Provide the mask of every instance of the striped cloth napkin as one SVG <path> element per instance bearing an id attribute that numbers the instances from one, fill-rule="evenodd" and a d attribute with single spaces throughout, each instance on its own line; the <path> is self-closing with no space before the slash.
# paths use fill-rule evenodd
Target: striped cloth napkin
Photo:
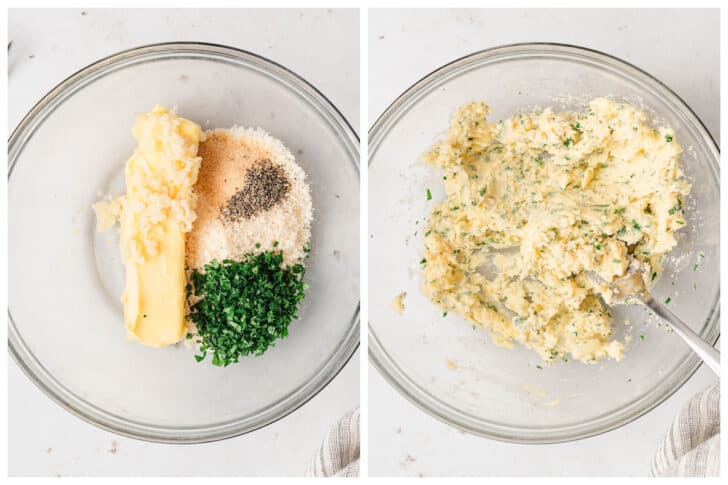
<path id="1" fill-rule="evenodd" d="M 718 477 L 720 472 L 720 389 L 718 383 L 693 397 L 683 408 L 675 419 L 665 438 L 660 444 L 652 463 L 650 474 L 657 477 L 707 477 Z"/>
<path id="2" fill-rule="evenodd" d="M 359 477 L 360 441 L 359 427 L 360 415 L 358 407 L 340 419 L 338 423 L 331 427 L 320 448 L 306 472 L 306 476 L 321 477 Z"/>

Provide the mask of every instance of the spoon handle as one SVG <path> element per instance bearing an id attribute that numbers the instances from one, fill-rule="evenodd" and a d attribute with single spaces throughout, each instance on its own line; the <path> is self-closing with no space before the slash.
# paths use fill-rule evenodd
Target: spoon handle
<path id="1" fill-rule="evenodd" d="M 720 355 L 719 351 L 707 343 L 686 324 L 671 311 L 654 299 L 649 295 L 644 295 L 643 302 L 656 314 L 668 323 L 673 329 L 718 376 L 720 376 Z"/>

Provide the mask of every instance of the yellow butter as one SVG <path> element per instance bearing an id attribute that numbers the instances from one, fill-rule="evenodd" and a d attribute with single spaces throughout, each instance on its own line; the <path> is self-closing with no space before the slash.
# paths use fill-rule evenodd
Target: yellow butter
<path id="1" fill-rule="evenodd" d="M 146 345 L 160 347 L 179 342 L 185 334 L 185 301 L 186 297 L 185 252 L 185 233 L 190 231 L 195 217 L 192 202 L 192 189 L 197 179 L 200 163 L 197 153 L 202 134 L 200 126 L 157 105 L 153 111 L 140 115 L 132 131 L 139 145 L 126 165 L 125 174 L 127 193 L 121 199 L 121 255 L 126 268 L 126 285 L 122 300 L 124 304 L 124 318 L 128 336 Z"/>

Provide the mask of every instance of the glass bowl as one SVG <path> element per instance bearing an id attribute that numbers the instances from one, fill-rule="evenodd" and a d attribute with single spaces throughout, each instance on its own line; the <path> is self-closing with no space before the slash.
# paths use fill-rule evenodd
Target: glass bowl
<path id="1" fill-rule="evenodd" d="M 359 220 L 358 138 L 345 119 L 323 95 L 296 74 L 260 56 L 224 46 L 195 43 L 170 43 L 142 47 L 115 54 L 79 71 L 52 90 L 25 117 L 9 139 L 9 349 L 17 364 L 45 393 L 74 414 L 105 429 L 136 438 L 165 442 L 204 442 L 238 435 L 271 423 L 298 408 L 330 382 L 357 349 L 359 340 Z M 118 233 L 97 233 L 91 204 L 103 194 L 124 192 L 123 166 L 136 145 L 130 131 L 138 113 L 150 110 L 156 103 L 178 108 L 180 114 L 206 127 L 261 126 L 291 149 L 307 174 L 313 197 L 314 219 L 306 279 L 310 287 L 287 337 L 261 357 L 249 357 L 227 368 L 214 367 L 208 359 L 198 364 L 184 344 L 155 350 L 126 339 L 119 296 L 123 287 L 123 272 L 118 253 Z"/>
<path id="2" fill-rule="evenodd" d="M 606 360 L 592 366 L 574 362 L 544 365 L 534 351 L 516 345 L 512 350 L 494 346 L 485 330 L 477 329 L 456 315 L 446 316 L 422 294 L 420 260 L 424 251 L 422 229 L 433 203 L 445 197 L 440 172 L 420 162 L 420 156 L 447 129 L 452 112 L 467 101 L 484 100 L 492 107 L 491 121 L 539 107 L 578 109 L 594 97 L 607 96 L 641 106 L 656 123 L 671 126 L 684 149 L 681 164 L 693 186 L 686 213 L 689 227 L 683 230 L 679 244 L 667 259 L 664 274 L 652 292 L 659 298 L 672 297 L 671 308 L 706 340 L 714 344 L 719 334 L 719 201 L 718 148 L 698 118 L 674 92 L 648 74 L 614 57 L 579 47 L 550 44 L 518 44 L 476 52 L 440 68 L 411 87 L 391 105 L 370 129 L 369 208 L 369 354 L 372 363 L 396 389 L 424 411 L 459 429 L 490 438 L 523 443 L 550 443 L 584 438 L 619 427 L 649 411 L 675 392 L 695 371 L 701 363 L 680 338 L 653 320 L 642 306 L 615 306 L 614 324 L 620 340 L 630 335 L 632 340 L 622 362 Z M 406 290 L 405 311 L 400 317 L 391 309 L 394 296 Z M 426 189 L 431 187 L 433 202 L 426 201 Z"/>

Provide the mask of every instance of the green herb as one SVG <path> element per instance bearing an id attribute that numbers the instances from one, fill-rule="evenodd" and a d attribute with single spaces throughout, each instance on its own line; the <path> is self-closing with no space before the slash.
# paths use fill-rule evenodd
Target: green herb
<path id="1" fill-rule="evenodd" d="M 673 141 L 673 137 L 670 135 L 665 135 L 665 141 L 669 143 Z"/>
<path id="2" fill-rule="evenodd" d="M 626 234 L 626 230 L 625 226 L 623 226 L 617 231 L 617 235 L 622 236 Z"/>
<path id="3" fill-rule="evenodd" d="M 634 219 L 632 219 L 632 227 L 636 230 L 641 230 L 641 227 L 638 222 Z"/>
<path id="4" fill-rule="evenodd" d="M 448 312 L 443 312 L 442 317 L 443 315 L 443 318 L 447 316 L 448 314 Z"/>
<path id="5" fill-rule="evenodd" d="M 654 281 L 657 275 L 656 271 L 655 273 L 654 271 L 651 276 L 651 281 Z"/>
<path id="6" fill-rule="evenodd" d="M 273 246 L 274 247 L 278 247 L 279 243 L 278 241 L 274 241 Z"/>
<path id="7" fill-rule="evenodd" d="M 669 297 L 665 300 L 665 304 L 669 304 L 671 300 L 671 298 Z"/>
<path id="8" fill-rule="evenodd" d="M 427 262 L 425 258 L 422 258 L 421 262 L 420 260 L 420 264 L 425 264 Z"/>
<path id="9" fill-rule="evenodd" d="M 432 196 L 431 192 L 429 188 L 427 188 L 427 192 L 426 193 L 427 197 L 427 201 L 428 201 L 432 200 Z"/>
<path id="10" fill-rule="evenodd" d="M 639 336 L 640 340 L 644 340 L 645 338 L 645 336 L 643 335 L 641 335 Z"/>
<path id="11" fill-rule="evenodd" d="M 536 368 L 541 369 L 542 369 L 544 368 L 540 365 L 536 365 Z"/>
<path id="12" fill-rule="evenodd" d="M 282 252 L 265 251 L 256 255 L 251 253 L 245 255 L 241 261 L 213 261 L 205 265 L 203 270 L 194 270 L 190 276 L 191 284 L 188 288 L 188 298 L 193 295 L 201 299 L 191 306 L 188 318 L 197 326 L 201 355 L 194 356 L 198 362 L 204 360 L 208 352 L 212 353 L 212 363 L 217 366 L 224 366 L 238 362 L 240 357 L 248 355 L 260 355 L 273 346 L 276 339 L 288 336 L 288 326 L 297 316 L 297 306 L 304 296 L 307 286 L 303 281 L 305 271 L 303 265 L 283 266 Z"/>
<path id="13" fill-rule="evenodd" d="M 260 243 L 256 243 L 255 246 L 255 247 L 259 249 L 261 246 L 261 244 Z"/>
<path id="14" fill-rule="evenodd" d="M 432 230 L 429 230 L 425 232 L 424 236 L 427 237 L 432 233 Z"/>
<path id="15" fill-rule="evenodd" d="M 619 259 L 613 259 L 613 262 L 617 264 L 620 264 L 621 262 L 621 260 Z"/>
<path id="16" fill-rule="evenodd" d="M 618 215 L 620 215 L 624 214 L 625 210 L 625 208 L 617 208 L 619 209 L 615 209 L 614 213 Z"/>
<path id="17" fill-rule="evenodd" d="M 597 243 L 595 246 L 597 250 L 601 251 L 602 249 L 602 248 L 601 244 Z"/>
<path id="18" fill-rule="evenodd" d="M 699 264 L 697 263 L 695 263 L 693 267 L 693 271 L 697 271 L 699 267 Z"/>
<path id="19" fill-rule="evenodd" d="M 571 145 L 575 144 L 574 143 L 574 141 L 572 138 L 568 138 L 563 142 L 563 146 L 567 148 Z"/>
<path id="20" fill-rule="evenodd" d="M 579 122 L 577 122 L 577 123 L 571 126 L 573 130 L 580 132 L 581 132 L 581 127 Z"/>
<path id="21" fill-rule="evenodd" d="M 668 210 L 669 215 L 673 215 L 677 212 L 682 210 L 682 200 L 679 198 L 677 198 L 677 202 L 676 205 Z"/>

